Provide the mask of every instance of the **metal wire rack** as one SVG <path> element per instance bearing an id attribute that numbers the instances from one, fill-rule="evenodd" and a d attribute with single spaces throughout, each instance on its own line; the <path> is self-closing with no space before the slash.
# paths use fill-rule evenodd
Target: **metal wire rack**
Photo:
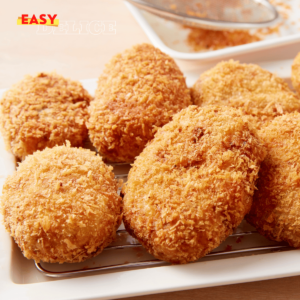
<path id="1" fill-rule="evenodd" d="M 91 273 L 105 271 L 115 270 L 119 270 L 127 268 L 134 268 L 147 267 L 167 265 L 169 263 L 154 259 L 152 260 L 142 261 L 112 265 L 96 267 L 92 268 L 76 270 L 68 271 L 64 271 L 54 272 L 46 269 L 39 263 L 35 263 L 37 270 L 43 274 L 49 277 L 58 278 L 69 277 L 77 275 L 89 274 Z M 282 250 L 287 250 L 292 248 L 286 245 L 272 245 L 270 246 L 266 246 L 252 247 L 243 249 L 233 250 L 227 250 L 209 253 L 206 257 L 220 256 L 224 255 L 241 254 L 250 252 Z M 108 246 L 103 250 L 114 250 L 127 248 L 142 247 L 142 245 L 138 243 L 132 244 L 127 244 L 115 246 Z M 255 234 L 258 232 L 255 231 L 247 231 L 249 232 L 235 233 L 230 236 L 232 237 L 237 237 Z M 117 234 L 118 233 L 126 233 L 126 230 L 118 230 Z"/>
<path id="2" fill-rule="evenodd" d="M 48 270 L 39 263 L 35 262 L 36 269 L 46 276 L 55 278 L 59 278 L 90 274 L 96 272 L 114 271 L 124 269 L 131 268 L 152 267 L 157 266 L 168 265 L 168 262 L 162 261 L 155 259 L 151 259 L 153 260 L 149 260 L 134 262 L 130 262 L 118 264 L 109 265 L 105 266 L 93 267 L 82 269 L 67 271 L 54 271 Z M 206 255 L 206 257 L 224 256 L 229 255 L 236 254 L 240 254 L 252 252 L 267 251 L 283 250 L 287 250 L 292 249 L 287 245 L 278 244 L 276 245 L 260 246 L 252 247 L 248 247 L 241 249 L 217 251 L 212 252 Z M 120 249 L 142 247 L 142 245 L 135 240 L 135 242 L 125 243 L 118 245 L 110 245 L 103 250 L 107 250 L 114 251 Z M 115 179 L 123 179 L 125 182 L 128 174 L 119 174 L 118 169 L 130 164 L 127 163 L 119 163 L 115 164 L 109 164 L 114 167 L 115 175 Z M 229 237 L 242 237 L 251 235 L 259 233 L 256 231 L 247 231 L 243 232 L 238 232 L 234 233 Z M 124 234 L 129 235 L 126 230 L 122 229 L 117 230 L 117 235 Z"/>

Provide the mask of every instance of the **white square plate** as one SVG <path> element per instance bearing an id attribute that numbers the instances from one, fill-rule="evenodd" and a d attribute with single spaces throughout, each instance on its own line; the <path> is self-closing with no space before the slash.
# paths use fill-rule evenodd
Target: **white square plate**
<path id="1" fill-rule="evenodd" d="M 192 60 L 212 60 L 217 58 L 221 59 L 231 57 L 238 54 L 243 54 L 255 51 L 272 48 L 279 46 L 294 44 L 300 40 L 300 7 L 299 0 L 286 0 L 284 5 L 278 5 L 278 9 L 283 11 L 288 14 L 288 19 L 281 19 L 285 23 L 279 27 L 279 35 L 276 33 L 266 36 L 264 40 L 243 45 L 216 50 L 210 50 L 203 52 L 194 52 L 188 45 L 186 41 L 189 31 L 189 29 L 185 29 L 179 24 L 156 16 L 145 11 L 139 9 L 127 2 L 124 3 L 137 21 L 155 47 L 168 54 L 172 57 L 177 59 Z M 291 7 L 288 9 L 284 9 L 284 6 Z"/>

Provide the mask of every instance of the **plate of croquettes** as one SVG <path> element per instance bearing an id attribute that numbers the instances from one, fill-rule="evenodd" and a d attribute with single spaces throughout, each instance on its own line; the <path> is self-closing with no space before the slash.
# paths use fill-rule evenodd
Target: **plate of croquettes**
<path id="1" fill-rule="evenodd" d="M 1 209 L 0 244 L 0 296 L 4 298 L 46 299 L 109 299 L 291 276 L 300 274 L 300 225 L 298 216 L 300 204 L 300 54 L 294 60 L 246 64 L 230 59 L 191 74 L 183 74 L 172 57 L 149 44 L 139 44 L 112 57 L 98 79 L 75 81 L 53 72 L 42 72 L 28 75 L 11 87 L 1 91 L 0 110 Z"/>

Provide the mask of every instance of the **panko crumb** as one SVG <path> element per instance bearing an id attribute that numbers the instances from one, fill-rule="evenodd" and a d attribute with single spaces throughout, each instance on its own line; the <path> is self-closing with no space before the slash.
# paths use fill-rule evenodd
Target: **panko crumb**
<path id="1" fill-rule="evenodd" d="M 194 85 L 191 91 L 193 103 L 200 106 L 215 105 L 227 106 L 241 109 L 244 115 L 244 120 L 259 130 L 266 125 L 276 117 L 288 113 L 295 111 L 300 111 L 300 99 L 289 89 L 288 85 L 284 80 L 254 64 L 241 64 L 237 61 L 229 60 L 231 61 L 222 62 L 218 64 L 213 68 L 203 73 Z"/>
<path id="2" fill-rule="evenodd" d="M 5 92 L 0 102 L 0 128 L 6 144 L 7 149 L 11 151 L 18 159 L 24 159 L 26 155 L 34 153 L 37 150 L 64 144 L 68 139 L 74 147 L 82 146 L 84 140 L 87 136 L 87 131 L 85 123 L 88 117 L 87 107 L 92 98 L 79 82 L 67 79 L 53 72 L 54 73 L 39 73 L 35 76 L 28 75 L 21 81 Z"/>
<path id="3" fill-rule="evenodd" d="M 172 58 L 151 45 L 147 44 L 139 44 L 113 57 L 111 61 L 107 64 L 103 73 L 99 79 L 94 101 L 90 105 L 89 110 L 90 116 L 87 126 L 89 130 L 89 135 L 92 142 L 102 156 L 111 161 L 118 162 L 132 162 L 136 156 L 140 154 L 147 142 L 153 138 L 157 128 L 169 122 L 174 114 L 191 104 L 189 90 L 186 85 L 185 78 Z"/>
<path id="4" fill-rule="evenodd" d="M 185 263 L 196 260 L 213 250 L 238 226 L 250 209 L 260 164 L 265 156 L 265 151 L 259 140 L 243 121 L 238 110 L 226 107 L 209 106 L 201 108 L 196 106 L 190 106 L 174 116 L 172 121 L 159 129 L 154 138 L 137 158 L 129 174 L 128 181 L 123 188 L 124 198 L 124 210 L 123 221 L 126 228 L 153 255 L 159 259 L 175 263 Z"/>
<path id="5" fill-rule="evenodd" d="M 292 82 L 294 88 L 298 94 L 299 96 L 300 94 L 300 51 L 297 56 L 296 56 L 292 65 L 292 72 L 291 76 Z"/>
<path id="6" fill-rule="evenodd" d="M 267 155 L 261 166 L 256 190 L 254 195 L 253 204 L 250 212 L 246 217 L 247 221 L 255 227 L 261 234 L 270 239 L 277 241 L 284 241 L 288 242 L 290 246 L 300 248 L 300 155 L 300 146 L 299 142 L 300 138 L 300 114 L 296 112 L 278 117 L 273 120 L 268 127 L 264 128 L 260 133 L 261 138 L 265 144 L 267 151 Z"/>
<path id="7" fill-rule="evenodd" d="M 183 27 L 190 30 L 187 37 L 187 42 L 190 47 L 196 52 L 201 51 L 213 50 L 224 49 L 222 48 L 237 46 L 251 43 L 259 41 L 262 39 L 259 35 L 251 33 L 246 30 L 215 30 L 185 26 Z"/>
<path id="8" fill-rule="evenodd" d="M 121 198 L 117 193 L 119 183 L 115 181 L 112 168 L 105 165 L 100 157 L 89 150 L 78 148 L 71 148 L 67 146 L 60 146 L 36 152 L 32 155 L 28 155 L 18 168 L 16 173 L 6 179 L 1 196 L 1 210 L 6 229 L 16 241 L 26 258 L 33 259 L 37 262 L 41 261 L 55 263 L 69 263 L 80 262 L 97 255 L 114 239 L 117 229 L 121 222 L 122 216 L 121 212 L 122 204 Z"/>

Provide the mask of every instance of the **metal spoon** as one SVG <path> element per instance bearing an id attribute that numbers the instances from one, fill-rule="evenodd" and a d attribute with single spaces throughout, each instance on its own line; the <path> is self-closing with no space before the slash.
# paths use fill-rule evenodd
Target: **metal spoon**
<path id="1" fill-rule="evenodd" d="M 126 0 L 139 8 L 147 11 L 164 18 L 189 26 L 215 30 L 236 29 L 251 29 L 267 27 L 274 25 L 279 20 L 279 15 L 275 7 L 266 0 Z"/>

